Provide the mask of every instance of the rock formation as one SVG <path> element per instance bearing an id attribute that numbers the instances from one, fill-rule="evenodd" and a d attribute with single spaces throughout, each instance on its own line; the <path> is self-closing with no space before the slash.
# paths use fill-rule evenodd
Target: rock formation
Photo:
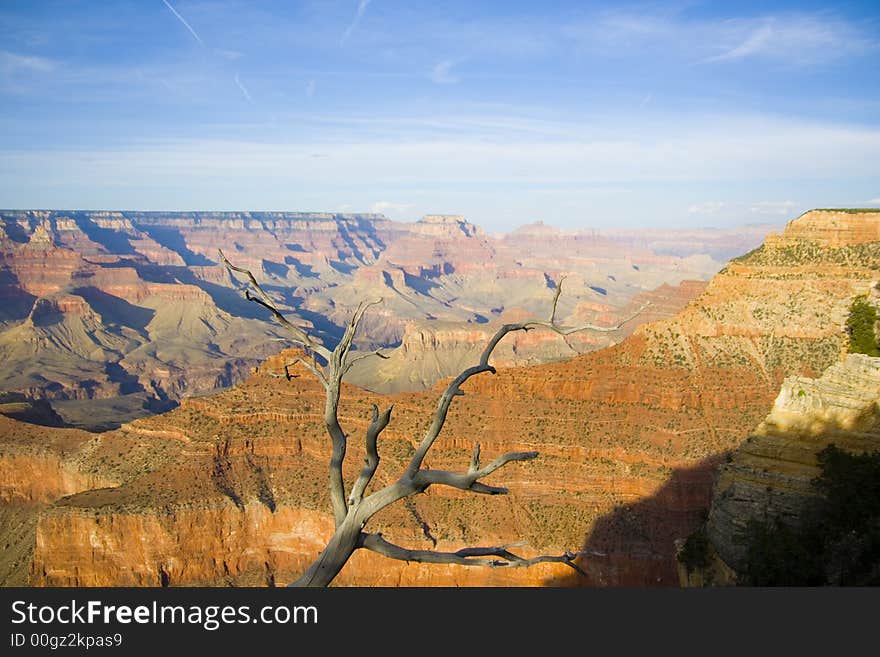
<path id="1" fill-rule="evenodd" d="M 664 284 L 677 285 L 684 279 L 707 279 L 722 263 L 696 251 L 675 255 L 657 254 L 647 245 L 621 244 L 598 235 L 549 233 L 543 240 L 490 236 L 460 216 L 431 215 L 412 223 L 395 223 L 380 215 L 270 212 L 192 213 L 33 210 L 0 212 L 0 356 L 7 365 L 0 374 L 0 390 L 49 400 L 69 422 L 95 430 L 175 405 L 181 398 L 228 386 L 242 379 L 260 359 L 286 345 L 266 312 L 242 299 L 216 257 L 220 246 L 240 265 L 252 269 L 290 317 L 331 345 L 338 337 L 347 311 L 365 297 L 382 296 L 385 304 L 363 325 L 361 347 L 391 347 L 421 331 L 440 343 L 449 335 L 442 326 L 469 324 L 477 341 L 483 326 L 515 311 L 542 314 L 548 290 L 565 274 L 570 282 L 562 310 L 564 320 L 603 322 L 621 315 L 636 297 Z M 407 344 L 394 361 L 419 373 L 409 381 L 409 388 L 430 386 L 448 370 L 419 366 Z M 533 351 L 527 360 L 511 359 L 511 363 L 544 361 L 575 353 L 558 345 Z M 444 354 L 461 349 L 459 360 L 476 347 L 456 340 L 441 347 Z M 609 342 L 582 342 L 574 351 L 595 349 Z M 396 372 L 386 372 L 376 380 L 398 379 Z M 358 380 L 367 384 L 370 371 Z"/>
<path id="2" fill-rule="evenodd" d="M 746 548 L 743 537 L 748 520 L 777 519 L 789 528 L 799 526 L 805 501 L 816 494 L 810 483 L 820 473 L 816 455 L 830 444 L 854 453 L 874 452 L 880 449 L 880 358 L 851 353 L 844 360 L 831 366 L 818 378 L 792 376 L 785 380 L 769 414 L 733 452 L 719 471 L 706 527 L 709 566 L 689 572 L 683 565 L 679 570 L 684 584 L 728 584 L 736 582 L 736 573 L 743 571 Z"/>
<path id="3" fill-rule="evenodd" d="M 785 377 L 815 375 L 840 359 L 846 344 L 845 315 L 853 296 L 868 293 L 877 282 L 876 242 L 864 242 L 863 215 L 845 215 L 832 247 L 811 241 L 804 228 L 821 220 L 808 212 L 762 248 L 729 264 L 679 315 L 642 326 L 620 344 L 560 362 L 507 369 L 472 380 L 454 408 L 432 458 L 438 468 L 467 464 L 474 439 L 481 441 L 485 457 L 513 449 L 540 451 L 540 459 L 503 472 L 512 495 L 487 502 L 447 491 L 431 491 L 408 505 L 393 506 L 375 526 L 398 543 L 425 548 L 526 540 L 533 551 L 548 552 L 580 548 L 587 578 L 574 578 L 552 565 L 520 571 L 480 570 L 387 562 L 371 555 L 357 555 L 338 579 L 337 584 L 446 585 L 472 584 L 677 585 L 674 538 L 689 535 L 710 503 L 715 467 L 766 414 Z M 325 484 L 328 443 L 321 425 L 323 391 L 306 370 L 295 367 L 291 381 L 276 377 L 289 354 L 268 358 L 249 379 L 219 394 L 190 398 L 171 413 L 138 420 L 101 435 L 32 426 L 22 434 L 19 423 L 0 417 L 0 461 L 8 472 L 31 473 L 4 478 L 4 513 L 18 519 L 5 525 L 11 558 L 4 563 L 5 581 L 45 585 L 282 584 L 291 580 L 315 555 L 332 528 Z M 395 413 L 379 447 L 384 461 L 377 475 L 378 486 L 396 475 L 436 404 L 437 391 L 394 394 Z M 350 385 L 344 390 L 341 418 L 353 436 L 367 425 L 370 403 L 389 399 Z M 34 485 L 36 476 L 58 483 Z M 363 449 L 355 439 L 349 449 Z"/>
<path id="4" fill-rule="evenodd" d="M 503 312 L 497 320 L 484 323 L 460 324 L 436 321 L 407 322 L 400 346 L 387 352 L 387 359 L 365 359 L 354 366 L 348 377 L 349 382 L 383 393 L 422 390 L 445 378 L 453 376 L 477 360 L 486 343 L 501 324 L 525 320 L 533 315 L 522 308 L 511 308 Z M 640 324 L 674 316 L 705 289 L 706 283 L 699 281 L 683 281 L 677 286 L 663 285 L 654 290 L 634 296 L 626 307 L 616 308 L 602 302 L 580 302 L 569 317 L 570 326 L 581 326 L 594 322 L 599 326 L 615 326 L 629 319 L 619 330 L 608 332 L 582 331 L 563 337 L 549 330 L 538 330 L 510 335 L 496 350 L 493 362 L 499 367 L 516 367 L 568 359 L 615 344 L 631 334 Z"/>

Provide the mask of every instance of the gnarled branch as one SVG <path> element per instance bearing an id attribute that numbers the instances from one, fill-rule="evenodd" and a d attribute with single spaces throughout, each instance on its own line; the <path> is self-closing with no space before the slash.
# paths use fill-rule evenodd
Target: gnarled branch
<path id="1" fill-rule="evenodd" d="M 557 285 L 549 321 L 539 321 L 535 320 L 502 325 L 491 338 L 481 354 L 479 364 L 463 371 L 452 381 L 441 396 L 432 422 L 410 461 L 406 473 L 412 477 L 421 467 L 425 457 L 444 426 L 452 400 L 457 396 L 464 394 L 460 387 L 471 377 L 485 372 L 496 373 L 495 368 L 489 364 L 489 359 L 497 346 L 504 337 L 511 332 L 526 331 L 539 327 L 549 329 L 563 336 L 586 330 L 609 332 L 617 330 L 642 312 L 650 303 L 644 304 L 631 315 L 615 325 L 606 327 L 589 324 L 567 328 L 554 324 L 557 306 L 562 287 L 563 277 Z"/>
<path id="2" fill-rule="evenodd" d="M 338 408 L 342 379 L 350 366 L 346 361 L 355 335 L 364 314 L 369 307 L 381 302 L 382 298 L 360 302 L 336 347 L 331 351 L 314 340 L 307 332 L 291 323 L 280 311 L 249 270 L 233 265 L 219 249 L 220 258 L 227 269 L 246 276 L 259 296 L 254 296 L 245 290 L 246 298 L 268 309 L 279 322 L 289 329 L 298 343 L 322 357 L 327 364 L 321 368 L 300 358 L 294 361 L 302 363 L 313 372 L 323 385 L 326 391 L 324 419 L 326 429 L 331 439 L 332 451 L 329 467 L 329 489 L 336 527 L 341 526 L 348 512 L 342 468 L 346 453 L 347 437 L 339 422 Z M 285 374 L 289 377 L 289 370 L 285 365 Z"/>
<path id="3" fill-rule="evenodd" d="M 463 565 L 461 566 L 506 567 L 510 568 L 521 567 L 529 567 L 539 563 L 563 563 L 585 576 L 587 574 L 576 564 L 577 553 L 567 552 L 561 555 L 542 555 L 530 558 L 520 557 L 509 550 L 510 546 L 484 547 L 471 547 L 452 552 L 410 549 L 399 546 L 388 541 L 379 533 L 365 533 L 360 536 L 359 546 L 387 557 L 398 560 L 409 562 Z"/>
<path id="4" fill-rule="evenodd" d="M 348 372 L 355 363 L 370 357 L 378 357 L 386 360 L 390 358 L 380 350 L 378 349 L 373 351 L 357 355 L 347 359 L 343 365 L 343 375 Z"/>
<path id="5" fill-rule="evenodd" d="M 422 469 L 417 472 L 412 479 L 414 485 L 417 490 L 423 491 L 432 485 L 444 485 L 463 490 L 485 494 L 505 494 L 509 492 L 507 488 L 490 486 L 478 481 L 496 470 L 511 462 L 521 462 L 533 460 L 538 457 L 538 451 L 512 452 L 500 456 L 483 468 L 473 469 L 473 460 L 470 469 L 465 473 L 458 473 L 444 470 Z"/>
<path id="6" fill-rule="evenodd" d="M 254 297 L 246 289 L 245 297 L 249 300 L 259 304 L 269 310 L 277 320 L 292 332 L 296 341 L 319 354 L 323 358 L 329 361 L 331 353 L 326 347 L 314 341 L 307 332 L 291 323 L 280 311 L 258 282 L 250 270 L 232 265 L 219 248 L 218 252 L 222 262 L 227 269 L 246 275 L 252 285 L 260 297 Z"/>
<path id="7" fill-rule="evenodd" d="M 349 506 L 353 506 L 361 502 L 365 490 L 371 481 L 378 467 L 380 459 L 377 446 L 377 438 L 389 423 L 393 406 L 389 406 L 383 413 L 379 413 L 378 407 L 374 403 L 372 419 L 366 433 L 366 451 L 365 464 L 356 480 L 349 497 Z"/>
<path id="8" fill-rule="evenodd" d="M 284 365 L 284 375 L 288 381 L 292 378 L 289 368 L 294 365 L 300 363 L 304 365 L 312 373 L 313 373 L 326 389 L 329 384 L 324 374 L 312 363 L 301 357 L 298 357 Z"/>
<path id="9" fill-rule="evenodd" d="M 365 312 L 370 307 L 378 304 L 382 302 L 382 297 L 377 298 L 361 302 L 349 322 L 339 343 L 332 353 L 332 360 L 333 368 L 340 380 L 348 370 L 350 365 L 346 366 L 347 357 L 351 348 L 354 337 Z"/>

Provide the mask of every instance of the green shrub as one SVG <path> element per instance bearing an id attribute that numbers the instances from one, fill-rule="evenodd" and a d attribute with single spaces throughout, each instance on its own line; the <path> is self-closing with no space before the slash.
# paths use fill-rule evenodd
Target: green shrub
<path id="1" fill-rule="evenodd" d="M 865 296 L 858 296 L 853 301 L 846 324 L 850 339 L 849 352 L 854 353 L 860 353 L 872 356 L 880 356 L 880 350 L 875 332 L 875 325 L 877 321 L 877 309 L 870 304 Z"/>

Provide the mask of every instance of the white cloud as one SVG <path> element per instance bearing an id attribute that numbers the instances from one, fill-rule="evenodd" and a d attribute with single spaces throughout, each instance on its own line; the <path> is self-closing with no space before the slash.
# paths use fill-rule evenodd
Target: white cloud
<path id="1" fill-rule="evenodd" d="M 447 59 L 442 61 L 435 65 L 431 73 L 431 79 L 438 84 L 454 84 L 459 82 L 460 78 L 452 73 L 452 67 L 456 65 L 456 61 Z"/>
<path id="2" fill-rule="evenodd" d="M 0 72 L 7 74 L 19 72 L 46 73 L 55 69 L 55 62 L 49 59 L 37 56 L 25 55 L 21 55 L 7 51 L 0 51 Z"/>
<path id="3" fill-rule="evenodd" d="M 392 212 L 401 213 L 411 208 L 415 205 L 411 203 L 402 203 L 382 200 L 384 201 L 378 201 L 372 204 L 369 210 L 374 213 L 381 213 Z"/>
<path id="4" fill-rule="evenodd" d="M 880 197 L 876 198 L 874 198 L 867 201 L 867 204 L 872 205 L 880 205 Z"/>
<path id="5" fill-rule="evenodd" d="M 356 185 L 376 195 L 362 200 L 360 207 L 404 211 L 408 203 L 391 196 L 401 190 L 438 189 L 451 198 L 475 186 L 489 190 L 546 186 L 564 191 L 609 184 L 649 190 L 668 183 L 727 188 L 795 189 L 816 195 L 811 180 L 826 186 L 861 178 L 877 170 L 877 154 L 880 150 L 880 129 L 768 119 L 720 117 L 697 124 L 674 118 L 658 132 L 615 137 L 596 135 L 584 126 L 559 126 L 559 136 L 551 139 L 512 130 L 488 141 L 480 131 L 458 132 L 440 138 L 432 130 L 391 134 L 356 129 L 330 130 L 338 138 L 317 143 L 299 140 L 255 141 L 205 140 L 146 141 L 112 149 L 90 150 L 0 150 L 0 195 L 12 197 L 20 185 L 36 179 L 48 189 L 59 186 L 87 189 L 146 188 L 225 189 L 244 206 L 284 188 L 339 190 L 341 185 Z M 793 200 L 763 200 L 730 206 L 741 215 L 781 215 L 795 208 Z M 733 211 L 716 198 L 693 204 L 691 215 L 716 211 L 719 218 Z M 202 206 L 212 205 L 215 197 L 207 196 Z"/>

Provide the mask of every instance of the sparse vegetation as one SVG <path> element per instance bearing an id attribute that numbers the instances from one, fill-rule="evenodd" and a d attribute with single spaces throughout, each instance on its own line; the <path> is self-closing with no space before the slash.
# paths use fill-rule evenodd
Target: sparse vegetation
<path id="1" fill-rule="evenodd" d="M 876 213 L 880 212 L 880 208 L 817 208 L 812 211 L 831 212 L 839 212 L 851 214 Z"/>
<path id="2" fill-rule="evenodd" d="M 763 245 L 731 261 L 754 266 L 788 267 L 807 264 L 816 265 L 836 265 L 877 270 L 880 266 L 880 242 L 870 242 L 853 244 L 837 247 L 826 246 L 806 240 L 791 241 L 774 248 Z M 774 276 L 780 280 L 803 275 L 796 272 L 779 272 Z M 821 276 L 822 272 L 814 272 L 813 276 Z M 766 276 L 766 271 L 761 274 Z"/>

